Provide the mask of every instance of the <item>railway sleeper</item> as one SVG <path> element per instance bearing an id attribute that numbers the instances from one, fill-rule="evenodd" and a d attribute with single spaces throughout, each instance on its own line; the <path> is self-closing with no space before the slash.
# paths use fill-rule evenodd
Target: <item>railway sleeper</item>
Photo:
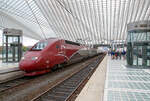
<path id="1" fill-rule="evenodd" d="M 46 101 L 45 97 L 48 98 L 48 101 L 66 101 L 74 92 L 82 83 L 85 79 L 86 78 L 88 79 L 89 74 L 92 73 L 93 69 L 95 69 L 97 65 L 98 65 L 100 60 L 99 60 L 100 58 L 97 59 L 97 60 L 93 62 L 89 65 L 88 66 L 81 70 L 70 78 L 67 79 L 60 84 L 50 90 L 51 91 L 46 92 L 46 94 L 45 95 L 40 97 L 36 100 L 34 101 Z M 41 100 L 37 100 L 42 97 L 43 99 Z M 59 89 L 61 89 L 61 93 L 60 91 Z M 48 95 L 49 97 L 46 96 Z"/>
<path id="2" fill-rule="evenodd" d="M 68 89 L 60 88 L 61 87 L 57 88 L 53 91 L 52 92 L 56 91 L 55 90 L 59 92 L 72 92 L 72 89 Z"/>

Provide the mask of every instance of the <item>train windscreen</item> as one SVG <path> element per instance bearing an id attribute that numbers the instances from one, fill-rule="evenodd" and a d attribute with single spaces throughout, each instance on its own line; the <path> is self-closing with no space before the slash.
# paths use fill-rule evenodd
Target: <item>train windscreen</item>
<path id="1" fill-rule="evenodd" d="M 45 48 L 48 44 L 48 42 L 40 42 L 36 44 L 30 51 L 39 51 Z"/>

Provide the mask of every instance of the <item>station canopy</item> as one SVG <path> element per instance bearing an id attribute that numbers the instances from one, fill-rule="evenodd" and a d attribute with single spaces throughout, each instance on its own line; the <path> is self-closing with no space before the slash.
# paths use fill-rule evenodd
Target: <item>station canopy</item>
<path id="1" fill-rule="evenodd" d="M 24 35 L 38 40 L 47 38 L 52 37 L 56 37 L 84 43 L 103 44 L 109 44 L 113 42 L 119 42 L 121 43 L 126 41 L 127 35 L 127 23 L 142 20 L 150 20 L 150 0 L 0 0 L 0 28 L 10 28 L 23 29 Z"/>

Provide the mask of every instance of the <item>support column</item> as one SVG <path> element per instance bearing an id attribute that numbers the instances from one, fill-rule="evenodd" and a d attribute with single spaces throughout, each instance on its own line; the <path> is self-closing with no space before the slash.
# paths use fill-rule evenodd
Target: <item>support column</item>
<path id="1" fill-rule="evenodd" d="M 147 66 L 147 46 L 145 45 L 143 46 L 142 47 L 142 64 L 143 66 Z"/>
<path id="2" fill-rule="evenodd" d="M 133 65 L 133 55 L 131 42 L 128 42 L 127 47 L 127 61 L 128 65 Z"/>

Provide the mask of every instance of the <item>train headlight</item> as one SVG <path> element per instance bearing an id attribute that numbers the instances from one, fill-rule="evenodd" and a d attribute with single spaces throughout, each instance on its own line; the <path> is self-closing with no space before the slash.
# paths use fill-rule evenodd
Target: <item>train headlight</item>
<path id="1" fill-rule="evenodd" d="M 24 55 L 21 59 L 22 60 L 26 59 L 25 58 Z"/>
<path id="2" fill-rule="evenodd" d="M 32 60 L 37 60 L 39 58 L 37 57 L 32 57 Z"/>

